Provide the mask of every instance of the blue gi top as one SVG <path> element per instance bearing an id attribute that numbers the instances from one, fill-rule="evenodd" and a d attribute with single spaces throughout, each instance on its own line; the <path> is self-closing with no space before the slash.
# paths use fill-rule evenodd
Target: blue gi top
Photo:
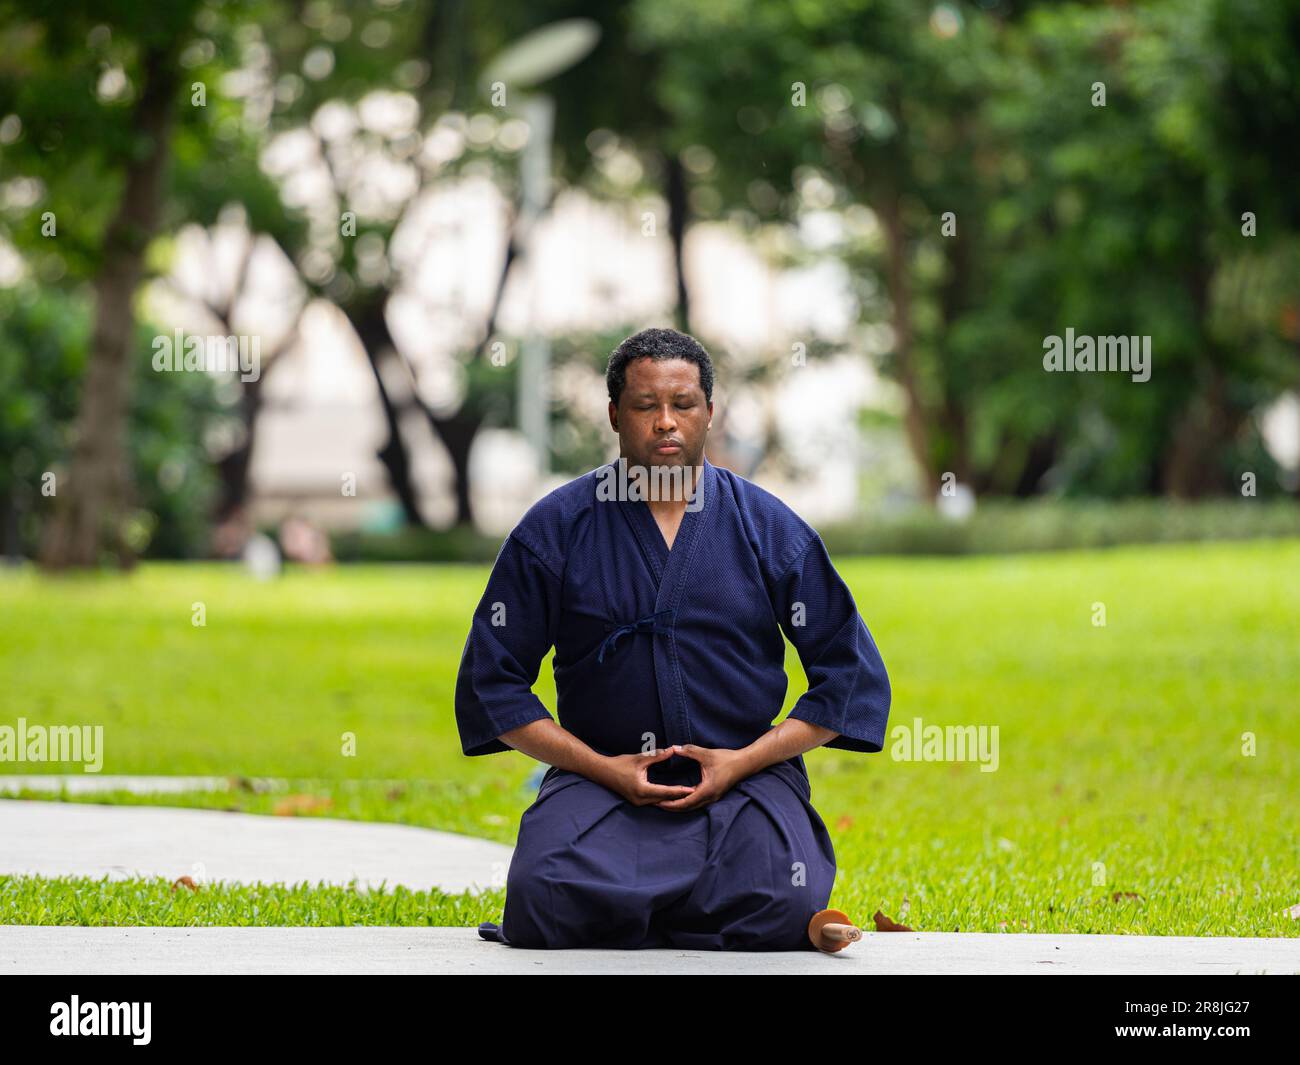
<path id="1" fill-rule="evenodd" d="M 550 715 L 531 687 L 552 645 L 559 723 L 601 754 L 635 753 L 680 743 L 740 749 L 762 736 L 782 710 L 787 687 L 783 631 L 799 654 L 810 685 L 788 715 L 838 732 L 825 746 L 868 753 L 882 750 L 891 696 L 888 675 L 875 643 L 816 531 L 774 494 L 704 458 L 702 473 L 670 550 L 645 500 L 609 497 L 621 458 L 554 489 L 531 507 L 503 543 L 472 621 L 456 683 L 455 712 L 463 750 L 470 757 L 509 750 L 499 734 Z M 699 763 L 676 755 L 651 768 L 654 783 L 699 783 Z M 793 757 L 789 763 L 808 782 L 802 756 Z"/>

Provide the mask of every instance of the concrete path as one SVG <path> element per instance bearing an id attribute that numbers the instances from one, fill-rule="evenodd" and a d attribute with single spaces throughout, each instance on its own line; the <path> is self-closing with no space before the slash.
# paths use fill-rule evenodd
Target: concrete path
<path id="1" fill-rule="evenodd" d="M 833 956 L 810 951 L 770 953 L 651 950 L 529 951 L 483 941 L 475 928 L 332 927 L 326 928 L 271 928 L 41 927 L 0 925 L 0 973 L 651 973 L 964 974 L 1043 973 L 1205 974 L 1300 973 L 1300 938 L 1161 937 L 974 933 L 866 933 L 864 940 Z M 279 817 L 203 810 L 0 799 L 0 872 L 121 878 L 154 875 L 222 881 L 380 885 L 459 892 L 503 885 L 512 848 L 471 837 L 401 825 L 306 817 Z"/>
<path id="2" fill-rule="evenodd" d="M 414 889 L 438 888 L 452 893 L 504 886 L 512 847 L 467 836 L 404 825 L 308 817 L 282 817 L 193 809 L 0 799 L 0 874 L 77 875 L 123 879 L 134 876 L 163 876 L 173 880 L 184 875 L 208 881 L 348 884 L 354 878 L 369 887 L 402 885 Z"/>
<path id="3" fill-rule="evenodd" d="M 676 950 L 523 950 L 479 939 L 476 929 L 372 927 L 332 928 L 124 928 L 0 926 L 0 974 L 178 974 L 182 973 L 375 974 L 798 974 L 853 975 L 876 974 L 1300 974 L 1300 939 L 1270 939 L 954 933 L 867 933 L 863 940 L 832 956 L 813 952 L 719 952 Z"/>

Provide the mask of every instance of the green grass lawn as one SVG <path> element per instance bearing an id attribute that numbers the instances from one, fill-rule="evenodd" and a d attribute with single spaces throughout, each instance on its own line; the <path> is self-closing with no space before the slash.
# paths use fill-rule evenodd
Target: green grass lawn
<path id="1" fill-rule="evenodd" d="M 815 804 L 832 833 L 840 869 L 832 902 L 867 924 L 877 908 L 920 930 L 1300 936 L 1300 922 L 1278 914 L 1300 898 L 1300 540 L 1160 546 L 994 558 L 837 560 L 889 668 L 895 696 L 889 728 L 913 723 L 999 726 L 999 766 L 985 774 L 976 762 L 910 762 L 879 755 L 818 751 L 807 754 Z M 354 567 L 316 573 L 291 570 L 278 582 L 262 585 L 220 565 L 150 565 L 131 575 L 50 580 L 25 570 L 0 576 L 0 724 L 103 724 L 106 774 L 229 774 L 292 778 L 294 791 L 327 797 L 327 815 L 406 822 L 513 842 L 519 815 L 535 795 L 525 784 L 537 763 L 515 752 L 470 759 L 461 755 L 451 706 L 455 675 L 471 612 L 486 580 L 486 567 Z M 471 897 L 298 888 L 225 888 L 172 894 L 164 882 L 59 882 L 0 876 L 0 923 L 468 923 L 499 918 L 502 890 Z M 242 792 L 167 797 L 163 803 L 271 812 L 281 795 Z M 0 763 L 0 773 L 77 771 L 79 766 Z M 805 687 L 791 650 L 788 710 Z M 537 693 L 554 707 L 549 665 L 544 664 Z M 190 623 L 195 602 L 204 603 L 206 625 Z M 1106 626 L 1094 626 L 1094 603 L 1105 604 Z M 356 756 L 341 753 L 348 732 L 355 734 Z M 1243 734 L 1254 736 L 1255 754 L 1243 755 Z"/>

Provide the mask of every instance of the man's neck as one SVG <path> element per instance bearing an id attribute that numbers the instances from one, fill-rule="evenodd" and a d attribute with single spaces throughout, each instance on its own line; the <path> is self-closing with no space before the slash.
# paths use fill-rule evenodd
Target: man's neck
<path id="1" fill-rule="evenodd" d="M 651 478 L 645 477 L 649 472 L 643 466 L 638 470 L 626 456 L 620 456 L 630 471 L 637 471 L 635 475 L 644 478 L 640 483 L 642 497 L 656 516 L 669 516 L 685 511 L 689 501 L 693 501 L 700 487 L 704 469 L 703 463 L 680 468 L 682 472 L 678 477 L 662 476 Z M 659 498 L 654 498 L 657 491 Z"/>

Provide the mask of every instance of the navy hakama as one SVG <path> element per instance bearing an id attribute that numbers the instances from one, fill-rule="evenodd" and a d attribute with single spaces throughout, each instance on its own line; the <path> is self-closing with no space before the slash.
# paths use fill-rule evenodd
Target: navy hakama
<path id="1" fill-rule="evenodd" d="M 621 459 L 567 483 L 534 504 L 503 544 L 472 622 L 457 680 L 455 710 L 464 753 L 473 756 L 509 750 L 500 734 L 550 714 L 530 688 L 553 645 L 559 724 L 603 755 L 635 753 L 681 744 L 740 749 L 769 731 L 786 698 L 783 631 L 800 655 L 810 686 L 788 715 L 838 732 L 825 746 L 863 752 L 881 751 L 890 702 L 889 678 L 874 642 L 816 532 L 773 494 L 704 458 L 702 474 L 670 551 L 646 502 L 612 493 Z M 522 822 L 508 876 L 503 926 L 485 923 L 480 934 L 524 947 L 673 947 L 746 950 L 814 949 L 805 932 L 811 915 L 827 907 L 836 871 L 832 841 L 814 807 L 802 755 L 742 779 L 717 801 L 691 812 L 636 805 L 577 773 L 550 767 Z M 649 769 L 654 783 L 699 783 L 699 763 L 677 755 Z"/>

